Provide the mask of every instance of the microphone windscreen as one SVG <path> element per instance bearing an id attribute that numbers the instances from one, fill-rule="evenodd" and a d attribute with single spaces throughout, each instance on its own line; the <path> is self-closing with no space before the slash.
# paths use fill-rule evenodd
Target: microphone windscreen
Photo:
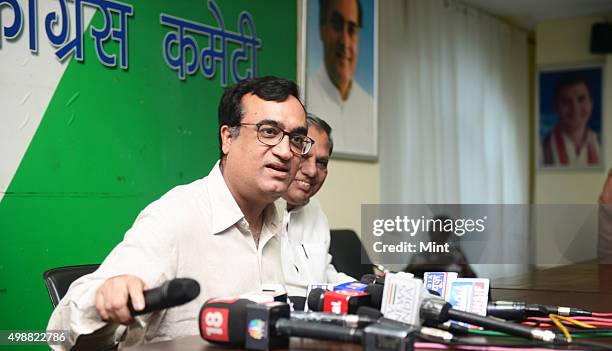
<path id="1" fill-rule="evenodd" d="M 194 299 L 199 295 L 200 291 L 200 287 L 199 283 L 195 280 L 186 278 L 179 278 L 170 281 L 167 288 L 167 295 L 170 300 L 178 302 L 178 304 L 183 304 L 190 301 Z"/>
<path id="2" fill-rule="evenodd" d="M 378 319 L 382 317 L 384 315 L 377 309 L 372 307 L 366 306 L 360 306 L 357 310 L 357 315 L 362 316 L 369 317 L 373 319 Z"/>
<path id="3" fill-rule="evenodd" d="M 135 316 L 165 309 L 184 304 L 196 298 L 200 292 L 200 284 L 195 280 L 187 278 L 178 278 L 166 282 L 159 287 L 143 291 L 145 305 L 144 309 L 137 311 L 134 308 L 130 297 L 128 300 L 127 306 L 133 316 Z"/>
<path id="4" fill-rule="evenodd" d="M 370 304 L 372 307 L 380 309 L 381 308 L 383 292 L 384 290 L 384 285 L 378 284 L 372 284 L 374 285 L 370 285 L 366 288 L 366 292 L 370 294 Z"/>
<path id="5" fill-rule="evenodd" d="M 202 307 L 200 311 L 199 326 L 200 334 L 203 339 L 213 343 L 242 348 L 245 343 L 247 305 L 255 302 L 245 299 L 217 299 L 213 298 L 208 300 Z"/>
<path id="6" fill-rule="evenodd" d="M 374 274 L 366 274 L 361 277 L 360 282 L 364 283 L 365 284 L 374 284 L 376 281 L 377 276 Z"/>
<path id="7" fill-rule="evenodd" d="M 311 290 L 308 296 L 307 301 L 309 309 L 313 311 L 322 311 L 323 309 L 322 301 L 323 299 L 323 295 L 325 294 L 326 290 L 320 288 L 316 288 Z"/>

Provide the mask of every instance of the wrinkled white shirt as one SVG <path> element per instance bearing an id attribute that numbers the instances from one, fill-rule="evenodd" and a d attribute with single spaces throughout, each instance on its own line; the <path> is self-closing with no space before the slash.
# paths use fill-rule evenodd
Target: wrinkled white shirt
<path id="1" fill-rule="evenodd" d="M 125 235 L 124 240 L 114 248 L 96 272 L 80 278 L 72 284 L 67 294 L 53 312 L 47 330 L 70 330 L 69 343 L 62 347 L 71 347 L 79 336 L 97 331 L 98 340 L 91 340 L 85 347 L 79 339 L 79 345 L 89 349 L 120 341 L 123 346 L 167 340 L 183 336 L 199 334 L 197 319 L 200 307 L 210 297 L 229 297 L 259 290 L 263 284 L 284 284 L 280 258 L 280 216 L 272 203 L 264 211 L 264 220 L 258 248 L 255 243 L 243 214 L 231 194 L 222 176 L 217 162 L 208 176 L 189 184 L 176 187 L 145 208 Z M 99 286 L 108 278 L 123 274 L 130 274 L 139 277 L 150 287 L 157 287 L 170 278 L 193 278 L 199 282 L 201 289 L 200 295 L 194 300 L 184 305 L 137 317 L 124 334 L 126 327 L 107 324 L 101 320 L 95 308 L 95 293 Z"/>
<path id="2" fill-rule="evenodd" d="M 334 147 L 335 152 L 346 152 L 370 155 L 376 155 L 377 131 L 377 126 L 375 118 L 375 109 L 373 98 L 360 87 L 357 81 L 353 80 L 348 99 L 343 101 L 339 92 L 328 76 L 323 63 L 316 73 L 308 78 L 306 90 L 306 104 L 307 110 L 324 119 L 333 129 Z"/>
<path id="3" fill-rule="evenodd" d="M 306 296 L 308 285 L 320 283 L 342 283 L 357 280 L 343 273 L 339 273 L 331 263 L 332 257 L 329 253 L 330 239 L 330 231 L 327 218 L 316 199 L 311 199 L 306 205 L 295 208 L 287 212 L 286 200 L 280 199 L 276 203 L 278 212 L 283 214 L 281 237 L 281 256 L 286 289 L 289 296 Z"/>

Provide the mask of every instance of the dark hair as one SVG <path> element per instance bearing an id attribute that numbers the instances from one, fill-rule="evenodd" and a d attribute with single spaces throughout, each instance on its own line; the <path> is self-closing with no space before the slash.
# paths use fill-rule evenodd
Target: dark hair
<path id="1" fill-rule="evenodd" d="M 308 113 L 306 118 L 308 126 L 311 127 L 313 126 L 322 129 L 326 134 L 328 138 L 329 142 L 329 155 L 331 156 L 333 149 L 332 127 L 329 124 L 319 117 L 311 113 Z"/>
<path id="2" fill-rule="evenodd" d="M 320 26 L 324 25 L 327 20 L 326 16 L 329 6 L 329 0 L 319 0 L 319 24 Z M 362 28 L 362 12 L 363 12 L 360 0 L 355 0 L 357 4 L 358 10 L 358 26 Z"/>
<path id="3" fill-rule="evenodd" d="M 232 127 L 238 127 L 243 117 L 244 112 L 241 102 L 244 95 L 251 93 L 264 100 L 268 101 L 285 102 L 291 95 L 300 101 L 298 86 L 293 81 L 283 78 L 271 76 L 252 78 L 243 80 L 225 89 L 219 105 L 218 112 L 219 128 L 225 125 Z M 220 156 L 223 159 L 222 142 L 221 137 L 219 134 Z M 239 136 L 239 130 L 236 130 L 234 136 Z"/>
<path id="4" fill-rule="evenodd" d="M 583 83 L 586 87 L 590 97 L 593 96 L 589 80 L 584 75 L 577 73 L 570 73 L 568 74 L 563 74 L 558 80 L 555 87 L 554 99 L 555 103 L 559 101 L 561 89 Z"/>

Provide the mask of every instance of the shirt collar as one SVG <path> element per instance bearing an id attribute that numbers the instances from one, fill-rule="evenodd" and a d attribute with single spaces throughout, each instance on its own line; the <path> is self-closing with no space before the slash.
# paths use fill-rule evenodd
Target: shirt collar
<path id="1" fill-rule="evenodd" d="M 217 234 L 225 230 L 236 223 L 241 220 L 244 216 L 241 210 L 230 191 L 220 171 L 220 163 L 218 160 L 208 176 L 210 183 L 209 191 L 211 206 L 211 214 L 212 230 L 213 234 Z"/>
<path id="2" fill-rule="evenodd" d="M 208 175 L 210 182 L 209 190 L 211 206 L 211 225 L 213 234 L 219 234 L 239 222 L 244 219 L 244 215 L 241 210 L 230 191 L 220 171 L 220 161 L 217 161 L 213 168 Z M 267 228 L 276 235 L 279 235 L 280 222 L 282 218 L 279 218 L 279 213 L 273 204 L 269 204 L 264 210 L 264 221 L 262 231 Z"/>

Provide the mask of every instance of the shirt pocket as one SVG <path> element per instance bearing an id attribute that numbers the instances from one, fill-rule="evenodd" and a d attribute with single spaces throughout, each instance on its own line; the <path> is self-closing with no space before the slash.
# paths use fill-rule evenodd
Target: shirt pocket
<path id="1" fill-rule="evenodd" d="M 328 246 L 322 243 L 301 243 L 297 249 L 301 252 L 301 255 L 304 260 L 305 266 L 309 272 L 311 283 L 323 283 L 327 282 L 326 271 L 327 264 Z"/>

